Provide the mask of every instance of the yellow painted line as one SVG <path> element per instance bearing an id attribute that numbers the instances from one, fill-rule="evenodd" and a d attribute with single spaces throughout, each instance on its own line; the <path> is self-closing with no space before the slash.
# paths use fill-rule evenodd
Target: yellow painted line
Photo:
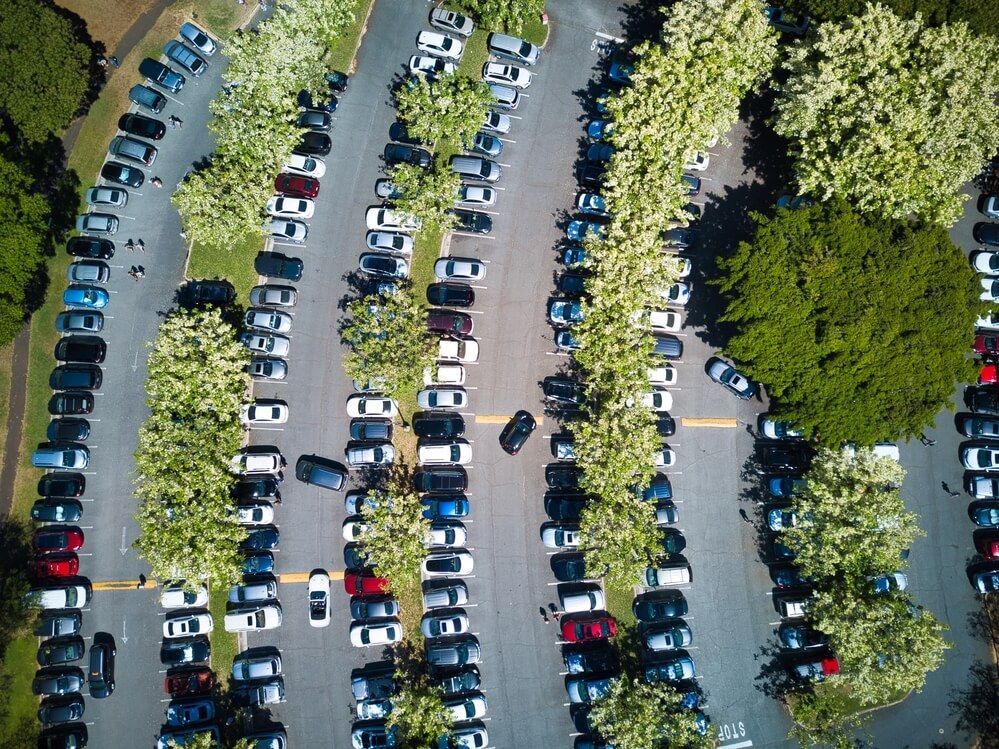
<path id="1" fill-rule="evenodd" d="M 506 424 L 512 417 L 512 415 L 475 415 L 475 423 L 488 424 Z M 544 425 L 544 417 L 540 415 L 533 415 L 538 426 Z"/>
<path id="2" fill-rule="evenodd" d="M 682 426 L 697 427 L 737 428 L 739 423 L 737 419 L 733 418 L 709 417 L 700 418 L 682 417 L 680 421 Z"/>
<path id="3" fill-rule="evenodd" d="M 308 583 L 311 572 L 295 572 L 293 573 L 285 573 L 278 575 L 278 581 L 283 584 L 294 583 Z M 342 580 L 344 575 L 343 571 L 327 570 L 331 580 Z"/>
<path id="4" fill-rule="evenodd" d="M 101 591 L 156 589 L 159 585 L 159 581 L 152 579 L 147 579 L 143 585 L 137 580 L 98 581 L 92 583 L 92 591 Z M 307 583 L 311 573 L 307 572 L 295 572 L 277 575 L 280 583 Z M 332 580 L 342 580 L 344 575 L 343 571 L 329 570 L 328 574 Z"/>

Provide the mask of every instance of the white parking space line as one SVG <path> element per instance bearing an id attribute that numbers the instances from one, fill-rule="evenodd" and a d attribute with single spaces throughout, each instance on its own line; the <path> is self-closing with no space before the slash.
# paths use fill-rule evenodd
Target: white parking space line
<path id="1" fill-rule="evenodd" d="M 504 143 L 515 144 L 516 144 L 517 141 L 500 137 L 497 139 Z"/>
<path id="2" fill-rule="evenodd" d="M 510 164 L 499 162 L 497 162 L 501 167 L 509 169 L 510 168 L 512 168 Z"/>
<path id="3" fill-rule="evenodd" d="M 459 231 L 455 231 L 452 233 L 456 236 L 463 236 L 467 237 L 487 240 L 491 241 L 495 241 L 496 237 L 485 236 L 477 234 Z M 488 261 L 482 261 L 485 262 L 490 262 Z"/>
<path id="4" fill-rule="evenodd" d="M 614 42 L 618 44 L 623 43 L 623 39 L 613 36 L 603 32 L 598 31 L 593 34 L 599 38 Z"/>

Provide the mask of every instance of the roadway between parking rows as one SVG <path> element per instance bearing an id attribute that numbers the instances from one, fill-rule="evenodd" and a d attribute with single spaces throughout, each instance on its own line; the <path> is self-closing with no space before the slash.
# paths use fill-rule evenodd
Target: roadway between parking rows
<path id="1" fill-rule="evenodd" d="M 100 581 L 92 583 L 92 591 L 106 591 L 154 589 L 162 585 L 159 581 L 152 579 L 143 580 L 131 580 Z M 288 584 L 307 583 L 312 572 L 291 572 L 276 575 L 277 583 Z M 327 572 L 331 580 L 343 580 L 344 571 L 334 570 L 328 570 Z"/>

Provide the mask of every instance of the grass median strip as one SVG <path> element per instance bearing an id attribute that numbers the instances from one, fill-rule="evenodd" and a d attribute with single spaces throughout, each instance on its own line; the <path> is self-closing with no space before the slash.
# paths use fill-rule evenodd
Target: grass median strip
<path id="1" fill-rule="evenodd" d="M 238 639 L 236 633 L 226 631 L 223 626 L 227 608 L 228 596 L 227 588 L 216 585 L 211 587 L 209 595 L 209 609 L 214 622 L 214 629 L 210 635 L 211 649 L 211 662 L 223 690 L 227 688 L 228 681 L 225 677 L 238 653 Z"/>

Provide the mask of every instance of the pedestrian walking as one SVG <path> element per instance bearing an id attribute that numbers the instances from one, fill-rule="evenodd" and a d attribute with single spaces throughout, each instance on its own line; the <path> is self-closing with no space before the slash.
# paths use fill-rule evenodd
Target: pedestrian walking
<path id="1" fill-rule="evenodd" d="M 746 509 L 740 508 L 739 513 L 743 520 L 744 520 L 748 523 L 752 523 L 752 521 L 749 517 L 745 510 Z"/>
<path id="2" fill-rule="evenodd" d="M 136 588 L 138 590 L 144 588 L 146 583 L 146 577 L 144 574 L 140 574 L 138 580 Z"/>
<path id="3" fill-rule="evenodd" d="M 278 506 L 280 506 L 283 502 L 282 498 L 279 495 L 275 497 L 273 501 L 273 505 Z"/>
<path id="4" fill-rule="evenodd" d="M 162 180 L 157 176 L 151 177 L 150 184 L 154 187 L 158 188 L 162 187 Z"/>
<path id="5" fill-rule="evenodd" d="M 135 245 L 134 241 L 130 238 L 128 238 L 128 239 L 124 246 L 126 250 L 130 251 L 134 251 L 135 249 Z"/>
<path id="6" fill-rule="evenodd" d="M 947 492 L 952 498 L 961 497 L 960 492 L 950 489 L 947 483 L 942 481 L 941 484 L 943 490 Z"/>
<path id="7" fill-rule="evenodd" d="M 549 620 L 547 612 L 544 606 L 539 607 L 539 612 L 545 624 L 549 623 Z"/>
<path id="8" fill-rule="evenodd" d="M 132 265 L 128 271 L 128 275 L 130 275 L 134 280 L 138 281 L 139 279 L 136 266 Z"/>
<path id="9" fill-rule="evenodd" d="M 555 611 L 553 612 L 552 613 L 552 618 L 554 619 L 555 623 L 559 623 L 561 615 L 562 615 L 561 612 Z"/>
<path id="10" fill-rule="evenodd" d="M 920 442 L 925 446 L 932 446 L 936 444 L 936 439 L 931 439 L 927 437 L 922 433 L 920 433 L 919 438 Z"/>
<path id="11" fill-rule="evenodd" d="M 136 274 L 138 279 L 144 278 L 145 274 L 144 266 L 140 265 L 136 267 Z"/>
<path id="12" fill-rule="evenodd" d="M 115 68 L 119 68 L 120 67 L 120 63 L 119 59 L 115 56 L 111 56 L 109 59 L 111 66 Z"/>
<path id="13" fill-rule="evenodd" d="M 135 246 L 136 248 L 143 252 L 145 252 L 145 245 L 144 241 L 140 238 L 136 241 Z"/>

